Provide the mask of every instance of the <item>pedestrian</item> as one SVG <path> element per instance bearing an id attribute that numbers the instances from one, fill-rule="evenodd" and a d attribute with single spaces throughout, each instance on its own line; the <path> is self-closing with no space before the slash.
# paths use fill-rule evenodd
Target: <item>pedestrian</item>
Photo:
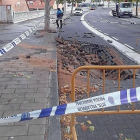
<path id="1" fill-rule="evenodd" d="M 63 11 L 59 10 L 61 9 L 59 7 L 57 10 L 57 21 L 56 19 L 57 28 L 59 28 L 59 20 L 60 22 L 60 29 L 62 29 L 62 23 Z"/>

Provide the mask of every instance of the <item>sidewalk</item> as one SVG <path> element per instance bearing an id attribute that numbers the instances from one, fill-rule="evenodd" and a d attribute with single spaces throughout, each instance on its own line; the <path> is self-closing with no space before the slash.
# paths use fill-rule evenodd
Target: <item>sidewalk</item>
<path id="1" fill-rule="evenodd" d="M 138 16 L 136 16 L 136 9 L 134 7 L 133 12 L 133 17 L 140 18 L 140 7 L 138 7 Z"/>
<path id="2" fill-rule="evenodd" d="M 23 41 L 7 53 L 0 57 L 0 88 L 0 117 L 9 116 L 41 109 L 50 107 L 55 106 L 59 104 L 58 99 L 57 67 L 57 55 L 56 44 L 53 37 L 57 34 L 49 33 L 43 31 L 44 27 L 44 23 L 41 23 L 38 30 L 42 30 L 38 37 L 38 31 L 36 35 L 33 33 L 29 36 Z M 9 124 L 0 126 L 0 140 L 45 140 L 43 139 L 52 140 L 61 140 L 61 133 L 60 122 L 59 117 L 52 117 L 50 118 L 44 118 L 22 122 Z M 52 21 L 50 26 L 54 29 L 55 27 Z"/>

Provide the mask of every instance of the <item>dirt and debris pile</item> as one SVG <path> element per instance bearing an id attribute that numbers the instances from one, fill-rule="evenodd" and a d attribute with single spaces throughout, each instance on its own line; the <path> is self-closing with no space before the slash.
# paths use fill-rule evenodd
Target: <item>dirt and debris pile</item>
<path id="1" fill-rule="evenodd" d="M 60 43 L 58 46 L 58 68 L 60 68 L 70 73 L 73 73 L 75 69 L 81 66 L 90 65 L 125 65 L 119 57 L 119 55 L 112 49 L 110 47 L 97 44 L 93 44 L 85 42 L 77 42 L 74 40 L 73 42 L 65 41 L 61 38 L 56 38 L 55 40 Z M 118 79 L 118 70 L 106 70 L 105 73 L 106 78 L 110 79 L 114 79 L 114 80 Z M 121 70 L 121 75 L 120 73 L 121 79 L 121 80 L 124 79 L 131 78 L 132 76 L 132 72 L 128 70 Z M 102 79 L 102 71 L 100 70 L 91 70 L 90 72 L 90 76 L 96 78 Z M 88 74 L 84 71 L 82 71 L 81 70 L 80 75 L 85 76 Z"/>

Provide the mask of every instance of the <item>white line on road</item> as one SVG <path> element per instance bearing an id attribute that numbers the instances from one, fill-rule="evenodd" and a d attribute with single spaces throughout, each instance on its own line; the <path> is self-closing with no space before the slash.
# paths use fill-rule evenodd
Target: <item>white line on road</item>
<path id="1" fill-rule="evenodd" d="M 137 22 L 132 21 L 125 19 L 121 18 L 121 20 L 127 21 L 130 22 L 134 22 L 132 23 L 137 24 Z M 112 16 L 113 16 L 111 11 L 108 13 Z M 117 15 L 116 18 L 118 18 Z"/>
<path id="2" fill-rule="evenodd" d="M 113 16 L 111 11 L 108 13 L 112 16 Z"/>
<path id="3" fill-rule="evenodd" d="M 105 33 L 104 34 L 108 36 L 110 34 Z"/>
<path id="4" fill-rule="evenodd" d="M 123 44 L 126 46 L 130 48 L 131 49 L 135 49 L 127 44 Z"/>
<path id="5" fill-rule="evenodd" d="M 117 38 L 113 37 L 112 36 L 113 39 L 118 40 Z"/>
<path id="6" fill-rule="evenodd" d="M 133 61 L 134 61 L 139 64 L 140 64 L 140 55 L 132 50 L 132 49 L 129 48 L 123 44 L 122 44 L 119 42 L 115 40 L 108 36 L 107 36 L 104 34 L 100 32 L 94 28 L 93 28 L 87 24 L 84 20 L 85 15 L 89 13 L 90 12 L 85 13 L 81 18 L 82 24 L 89 30 L 105 40 L 105 41 L 109 40 L 113 42 L 111 44 L 119 51 L 124 55 L 126 56 Z"/>

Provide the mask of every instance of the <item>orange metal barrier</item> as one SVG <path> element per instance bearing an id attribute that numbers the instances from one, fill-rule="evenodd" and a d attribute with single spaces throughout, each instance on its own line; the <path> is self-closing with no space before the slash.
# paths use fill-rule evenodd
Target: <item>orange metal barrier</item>
<path id="1" fill-rule="evenodd" d="M 136 42 L 136 47 L 138 44 L 138 42 L 140 39 L 137 39 Z"/>
<path id="2" fill-rule="evenodd" d="M 124 66 L 126 65 L 114 66 L 100 66 L 94 65 L 96 66 L 84 66 L 77 68 L 73 74 L 72 73 L 71 86 L 71 93 L 70 97 L 72 102 L 75 102 L 75 77 L 78 72 L 82 70 L 87 70 L 87 97 L 89 97 L 89 88 L 90 80 L 89 82 L 90 74 L 90 70 L 96 69 L 104 71 L 103 72 L 103 95 L 105 92 L 105 70 L 118 70 L 118 91 L 120 91 L 120 84 L 121 78 L 120 73 L 121 75 L 121 70 L 128 69 L 126 70 L 130 69 L 133 70 L 133 87 L 135 87 L 135 79 L 136 69 L 140 69 L 140 66 L 138 65 Z M 105 111 L 103 107 L 102 111 L 93 111 L 83 112 L 75 113 L 71 114 L 71 123 L 70 125 L 71 129 L 71 133 L 73 137 L 73 140 L 77 140 L 77 136 L 75 126 L 75 118 L 76 116 L 89 115 L 101 115 L 118 114 L 136 114 L 140 113 L 140 110 L 135 110 L 134 105 L 134 103 L 132 103 L 132 110 L 120 110 L 120 106 L 117 107 L 117 110 L 109 111 Z"/>

